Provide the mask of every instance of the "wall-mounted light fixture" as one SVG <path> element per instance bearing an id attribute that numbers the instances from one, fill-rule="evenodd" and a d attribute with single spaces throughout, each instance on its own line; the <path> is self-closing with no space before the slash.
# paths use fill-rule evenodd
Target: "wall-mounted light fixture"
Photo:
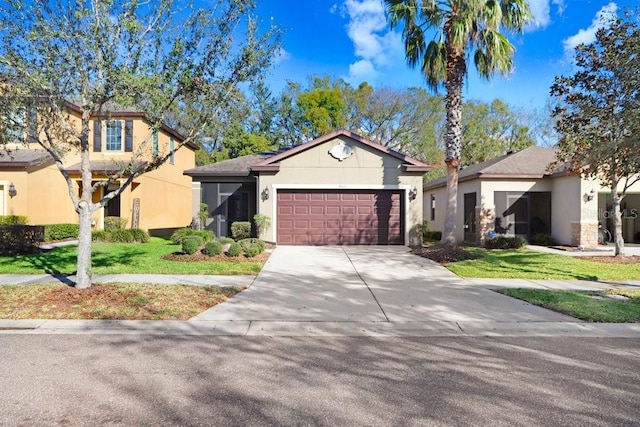
<path id="1" fill-rule="evenodd" d="M 262 191 L 261 193 L 261 197 L 262 201 L 265 201 L 269 199 L 269 189 L 267 185 Z"/>
<path id="2" fill-rule="evenodd" d="M 11 197 L 15 197 L 17 194 L 17 190 L 14 184 L 15 183 L 10 183 L 8 191 L 9 196 Z"/>
<path id="3" fill-rule="evenodd" d="M 585 202 L 587 202 L 592 201 L 595 197 L 596 194 L 594 189 L 592 188 L 590 192 L 589 193 L 585 193 L 583 197 Z"/>
<path id="4" fill-rule="evenodd" d="M 410 201 L 416 199 L 418 192 L 417 187 L 414 186 L 413 188 L 409 190 L 408 196 Z"/>

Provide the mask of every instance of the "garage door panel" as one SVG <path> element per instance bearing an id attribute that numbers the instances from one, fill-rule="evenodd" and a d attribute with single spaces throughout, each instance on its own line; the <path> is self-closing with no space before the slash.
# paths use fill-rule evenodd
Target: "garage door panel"
<path id="1" fill-rule="evenodd" d="M 404 244 L 402 193 L 398 190 L 277 190 L 278 215 L 277 226 L 278 243 L 283 244 L 308 245 L 344 245 L 367 244 Z"/>

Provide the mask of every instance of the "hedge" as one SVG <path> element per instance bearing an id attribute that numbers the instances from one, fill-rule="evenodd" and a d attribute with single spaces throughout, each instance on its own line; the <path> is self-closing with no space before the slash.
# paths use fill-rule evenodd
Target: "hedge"
<path id="1" fill-rule="evenodd" d="M 499 235 L 492 238 L 485 239 L 485 247 L 488 249 L 518 249 L 524 247 L 526 244 L 526 240 L 520 237 L 508 237 L 503 235 Z"/>
<path id="2" fill-rule="evenodd" d="M 79 229 L 79 224 L 63 223 L 61 224 L 50 224 L 44 225 L 44 241 L 51 241 L 69 239 L 74 239 L 78 237 Z"/>
<path id="3" fill-rule="evenodd" d="M 14 225 L 0 225 L 0 255 L 6 255 L 23 254 L 37 252 L 39 245 L 43 242 L 44 236 L 44 226 Z"/>
<path id="4" fill-rule="evenodd" d="M 28 221 L 27 217 L 22 215 L 0 215 L 0 225 L 26 225 Z"/>

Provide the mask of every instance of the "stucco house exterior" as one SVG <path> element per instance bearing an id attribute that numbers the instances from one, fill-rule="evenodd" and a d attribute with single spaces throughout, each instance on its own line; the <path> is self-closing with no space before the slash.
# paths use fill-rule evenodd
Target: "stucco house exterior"
<path id="1" fill-rule="evenodd" d="M 598 223 L 612 231 L 610 191 L 597 180 L 583 178 L 560 167 L 549 171 L 550 166 L 556 159 L 554 148 L 532 146 L 520 151 L 507 154 L 460 170 L 459 175 L 458 206 L 455 235 L 458 241 L 468 241 L 480 244 L 491 231 L 507 235 L 516 235 L 529 238 L 538 233 L 544 233 L 553 237 L 558 244 L 576 246 L 593 247 L 597 246 Z M 430 230 L 443 231 L 446 205 L 446 179 L 442 178 L 423 184 L 424 215 Z M 640 184 L 634 184 L 622 202 L 623 216 L 623 236 L 628 243 L 638 240 L 640 229 L 638 214 L 640 207 Z"/>
<path id="2" fill-rule="evenodd" d="M 67 183 L 48 153 L 28 138 L 25 131 L 24 137 L 0 152 L 0 215 L 26 215 L 30 224 L 77 223 L 78 217 L 69 198 Z M 195 145 L 184 145 L 168 161 L 157 169 L 139 177 L 119 196 L 110 201 L 106 207 L 95 212 L 91 218 L 96 230 L 103 228 L 105 216 L 127 217 L 129 227 L 137 219 L 137 226 L 154 234 L 162 234 L 176 228 L 189 225 L 192 218 L 191 179 L 182 172 L 195 166 Z M 92 119 L 89 139 L 91 162 L 94 180 L 106 179 L 109 172 L 119 170 L 121 164 L 128 162 L 140 148 L 141 141 L 148 141 L 139 161 L 151 160 L 154 153 L 166 153 L 184 140 L 183 136 L 169 126 L 162 126 L 157 132 L 153 132 L 143 113 L 126 109 L 111 109 L 106 117 L 96 117 Z M 73 189 L 78 195 L 80 190 L 80 152 L 70 151 L 64 159 L 64 167 L 74 181 Z M 68 115 L 79 120 L 81 111 L 78 106 L 68 103 Z M 103 188 L 94 193 L 94 201 L 98 201 L 103 195 Z"/>
<path id="3" fill-rule="evenodd" d="M 197 213 L 201 202 L 207 204 L 210 213 L 205 225 L 219 236 L 230 236 L 230 225 L 236 221 L 251 221 L 256 213 L 267 216 L 272 224 L 261 237 L 267 241 L 287 245 L 337 245 L 360 244 L 406 245 L 419 243 L 417 228 L 422 222 L 422 175 L 431 168 L 423 163 L 346 130 L 339 130 L 287 150 L 246 156 L 188 170 L 184 173 L 193 179 L 193 215 Z"/>

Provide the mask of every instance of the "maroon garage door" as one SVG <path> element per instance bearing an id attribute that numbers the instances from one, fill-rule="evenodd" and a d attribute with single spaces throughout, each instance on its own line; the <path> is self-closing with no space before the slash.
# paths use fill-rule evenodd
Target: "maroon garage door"
<path id="1" fill-rule="evenodd" d="M 277 243 L 287 245 L 373 245 L 404 244 L 403 211 L 401 190 L 277 190 Z"/>

